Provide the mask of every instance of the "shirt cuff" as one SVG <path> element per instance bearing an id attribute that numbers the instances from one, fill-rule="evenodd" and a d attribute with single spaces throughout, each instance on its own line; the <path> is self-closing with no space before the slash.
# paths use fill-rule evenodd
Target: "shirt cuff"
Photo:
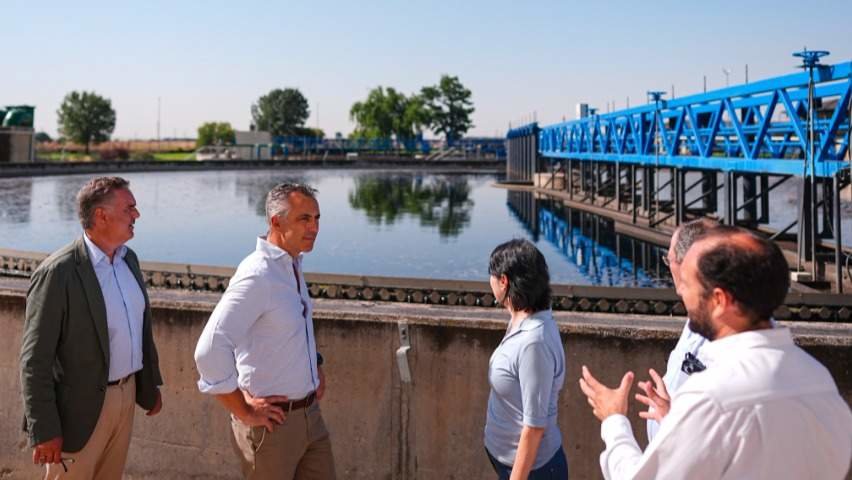
<path id="1" fill-rule="evenodd" d="M 632 427 L 627 417 L 620 414 L 613 414 L 606 418 L 601 425 L 601 438 L 608 446 L 620 436 L 626 435 L 633 437 Z"/>
<path id="2" fill-rule="evenodd" d="M 231 376 L 219 382 L 213 383 L 207 382 L 204 378 L 200 378 L 197 383 L 200 392 L 206 394 L 217 395 L 231 393 L 239 388 L 237 375 L 231 375 Z"/>
<path id="3" fill-rule="evenodd" d="M 547 426 L 547 417 L 537 417 L 524 414 L 523 417 L 523 425 L 531 427 L 539 428 L 543 428 Z"/>

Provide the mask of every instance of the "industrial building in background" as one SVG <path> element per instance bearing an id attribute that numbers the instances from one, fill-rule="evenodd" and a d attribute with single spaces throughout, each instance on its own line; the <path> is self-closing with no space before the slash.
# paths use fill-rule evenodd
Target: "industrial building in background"
<path id="1" fill-rule="evenodd" d="M 0 163 L 20 163 L 33 162 L 35 157 L 34 106 L 9 106 L 0 108 Z"/>

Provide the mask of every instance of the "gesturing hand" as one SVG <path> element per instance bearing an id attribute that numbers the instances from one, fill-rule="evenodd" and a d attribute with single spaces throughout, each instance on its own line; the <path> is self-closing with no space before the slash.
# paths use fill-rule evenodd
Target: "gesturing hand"
<path id="1" fill-rule="evenodd" d="M 593 414 L 601 421 L 613 414 L 619 414 L 626 415 L 628 410 L 628 400 L 629 392 L 633 382 L 634 376 L 633 372 L 628 372 L 624 375 L 618 388 L 611 389 L 602 384 L 596 379 L 592 375 L 585 365 L 582 368 L 582 377 L 579 381 L 580 387 L 583 392 L 587 397 L 587 401 L 593 409 Z"/>
<path id="2" fill-rule="evenodd" d="M 275 424 L 282 424 L 286 418 L 286 414 L 283 409 L 275 404 L 289 401 L 287 396 L 279 396 L 253 397 L 248 391 L 241 391 L 249 410 L 240 419 L 243 423 L 249 426 L 263 426 L 271 433 Z"/>
<path id="3" fill-rule="evenodd" d="M 661 422 L 664 417 L 668 414 L 671 406 L 671 400 L 664 382 L 657 372 L 653 369 L 649 369 L 649 374 L 654 384 L 650 381 L 638 382 L 638 387 L 645 392 L 645 395 L 635 394 L 636 400 L 648 406 L 650 410 L 641 412 L 640 411 L 639 416 L 646 419 L 652 419 Z"/>

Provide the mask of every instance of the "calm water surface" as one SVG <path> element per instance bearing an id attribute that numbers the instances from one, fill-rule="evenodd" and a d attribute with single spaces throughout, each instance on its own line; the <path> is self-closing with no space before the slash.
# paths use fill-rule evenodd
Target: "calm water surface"
<path id="1" fill-rule="evenodd" d="M 265 233 L 263 202 L 267 190 L 283 180 L 306 182 L 318 188 L 322 216 L 320 233 L 313 252 L 306 256 L 305 270 L 312 272 L 473 280 L 486 280 L 488 255 L 497 244 L 512 238 L 533 239 L 548 259 L 553 283 L 651 286 L 668 285 L 666 278 L 656 279 L 660 266 L 658 249 L 615 234 L 608 221 L 565 209 L 561 204 L 493 187 L 494 175 L 438 175 L 421 171 L 292 170 L 286 171 L 164 172 L 126 174 L 142 215 L 136 224 L 136 237 L 128 243 L 143 260 L 233 266 L 254 249 L 255 236 Z M 0 247 L 49 253 L 81 234 L 73 196 L 90 175 L 0 179 Z"/>

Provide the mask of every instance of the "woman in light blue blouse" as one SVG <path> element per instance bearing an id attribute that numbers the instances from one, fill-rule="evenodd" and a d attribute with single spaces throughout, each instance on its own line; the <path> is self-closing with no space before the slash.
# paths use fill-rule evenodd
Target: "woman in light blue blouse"
<path id="1" fill-rule="evenodd" d="M 552 317 L 548 267 L 542 254 L 533 244 L 525 240 L 513 240 L 498 246 L 491 254 L 489 266 L 490 284 L 496 300 L 509 311 L 511 318 L 505 336 L 491 357 L 489 365 L 489 381 L 491 388 L 488 405 L 484 439 L 486 451 L 499 479 L 563 479 L 568 477 L 567 463 L 557 422 L 558 396 L 563 384 L 565 369 L 565 355 L 558 329 Z"/>

